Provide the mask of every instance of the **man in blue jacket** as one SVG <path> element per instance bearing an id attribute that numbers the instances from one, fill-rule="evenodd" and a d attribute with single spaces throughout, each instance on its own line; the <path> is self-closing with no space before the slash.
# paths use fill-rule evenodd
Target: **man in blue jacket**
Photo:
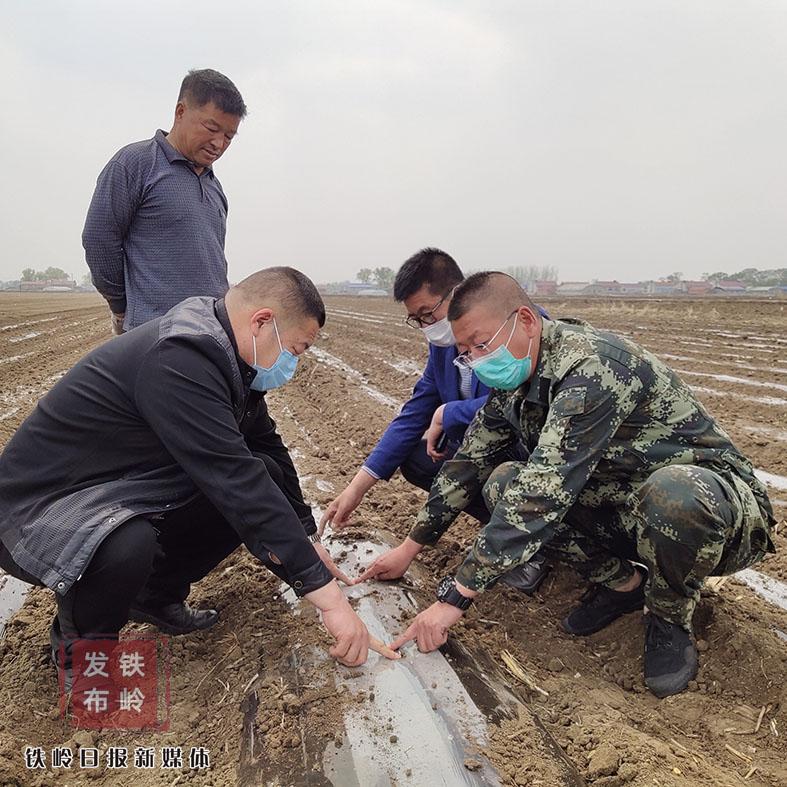
<path id="1" fill-rule="evenodd" d="M 426 248 L 413 255 L 398 270 L 394 284 L 394 299 L 406 306 L 408 326 L 422 330 L 429 343 L 429 355 L 426 367 L 411 396 L 388 427 L 378 443 L 350 483 L 328 507 L 320 523 L 321 531 L 329 522 L 335 530 L 344 527 L 366 493 L 380 480 L 388 480 L 398 468 L 406 480 L 415 486 L 428 490 L 445 460 L 453 456 L 475 414 L 485 403 L 489 390 L 470 369 L 458 368 L 453 362 L 457 354 L 447 314 L 452 292 L 465 278 L 452 256 L 436 248 Z M 530 595 L 536 590 L 548 572 L 548 567 L 538 554 L 502 579 Z M 384 566 L 372 565 L 360 579 L 386 579 L 401 576 L 394 564 L 399 556 L 403 565 L 409 565 L 414 556 L 408 554 L 406 541 L 401 547 L 387 554 Z M 464 511 L 484 523 L 488 522 L 490 514 L 480 494 Z M 512 459 L 527 459 L 520 446 Z"/>

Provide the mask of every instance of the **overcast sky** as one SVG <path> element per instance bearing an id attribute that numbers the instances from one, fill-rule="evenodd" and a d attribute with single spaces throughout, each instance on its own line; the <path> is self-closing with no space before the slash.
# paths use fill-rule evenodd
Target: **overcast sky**
<path id="1" fill-rule="evenodd" d="M 437 245 L 452 253 L 464 268 L 481 269 L 520 264 L 556 265 L 562 280 L 651 278 L 677 271 L 692 279 L 707 271 L 785 266 L 787 190 L 787 4 L 781 0 L 681 0 L 673 2 L 634 0 L 485 0 L 288 0 L 281 2 L 117 2 L 1 0 L 0 65 L 4 187 L 0 195 L 0 279 L 17 278 L 22 267 L 56 265 L 80 276 L 87 271 L 79 237 L 97 173 L 121 146 L 169 129 L 180 82 L 188 68 L 214 67 L 234 80 L 250 109 L 237 138 L 215 167 L 229 200 L 227 252 L 232 280 L 269 264 L 292 264 L 320 282 L 351 277 L 362 267 L 396 266 L 421 246 Z"/>

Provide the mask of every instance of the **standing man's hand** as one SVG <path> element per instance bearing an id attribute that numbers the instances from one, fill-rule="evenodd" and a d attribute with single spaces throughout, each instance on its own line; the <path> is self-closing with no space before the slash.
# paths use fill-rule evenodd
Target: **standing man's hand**
<path id="1" fill-rule="evenodd" d="M 447 452 L 438 452 L 435 445 L 443 432 L 443 418 L 445 403 L 436 409 L 429 427 L 426 433 L 426 452 L 435 462 L 445 458 Z"/>
<path id="2" fill-rule="evenodd" d="M 359 584 L 369 579 L 392 580 L 403 576 L 415 556 L 423 549 L 422 545 L 407 537 L 402 544 L 375 559 L 372 563 L 359 577 L 354 580 L 352 584 Z"/>
<path id="3" fill-rule="evenodd" d="M 419 651 L 426 653 L 436 650 L 447 641 L 449 628 L 457 622 L 464 614 L 462 610 L 448 603 L 437 601 L 428 608 L 417 615 L 413 622 L 402 635 L 390 644 L 391 649 L 396 650 L 411 640 L 416 640 Z"/>
<path id="4" fill-rule="evenodd" d="M 331 502 L 320 520 L 318 532 L 321 536 L 329 523 L 333 530 L 339 530 L 349 525 L 349 519 L 352 513 L 360 503 L 367 491 L 377 482 L 376 478 L 361 468 L 348 486 L 342 491 L 338 497 Z"/>
<path id="5" fill-rule="evenodd" d="M 113 335 L 117 336 L 125 333 L 124 326 L 125 313 L 119 314 L 110 311 L 111 330 Z"/>

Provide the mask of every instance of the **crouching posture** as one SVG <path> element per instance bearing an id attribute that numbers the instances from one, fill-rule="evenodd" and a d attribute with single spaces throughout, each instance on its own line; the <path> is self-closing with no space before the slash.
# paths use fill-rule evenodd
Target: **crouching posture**
<path id="1" fill-rule="evenodd" d="M 474 274 L 456 289 L 448 314 L 463 362 L 494 389 L 471 425 L 458 452 L 444 464 L 406 542 L 377 561 L 399 563 L 437 541 L 468 502 L 481 490 L 492 513 L 456 574 L 440 583 L 437 602 L 423 612 L 392 646 L 416 639 L 421 650 L 438 648 L 474 597 L 539 550 L 551 561 L 568 564 L 592 585 L 561 625 L 568 633 L 584 637 L 600 630 L 622 615 L 645 608 L 644 679 L 659 698 L 682 691 L 697 672 L 697 654 L 692 635 L 692 617 L 705 577 L 736 572 L 774 551 L 770 533 L 774 522 L 771 505 L 750 464 L 673 371 L 639 345 L 576 320 L 543 320 L 514 279 L 499 273 Z M 519 439 L 530 449 L 527 462 L 505 461 L 508 448 Z"/>
<path id="2" fill-rule="evenodd" d="M 316 537 L 316 523 L 303 499 L 292 461 L 267 410 L 263 393 L 291 379 L 299 356 L 312 344 L 325 320 L 324 304 L 311 281 L 291 268 L 270 268 L 251 275 L 221 298 L 189 298 L 162 316 L 102 345 L 85 356 L 43 398 L 0 455 L 0 565 L 12 575 L 55 590 L 58 611 L 51 630 L 53 656 L 68 678 L 71 645 L 75 639 L 115 638 L 128 619 L 151 622 L 167 633 L 180 634 L 211 627 L 219 616 L 215 610 L 193 610 L 186 602 L 191 584 L 207 574 L 242 543 L 274 573 L 323 611 L 323 622 L 336 641 L 331 653 L 347 665 L 365 661 L 370 636 L 331 576 L 337 570 Z"/>
<path id="3" fill-rule="evenodd" d="M 430 344 L 427 364 L 409 399 L 386 429 L 376 446 L 344 491 L 328 506 L 320 524 L 322 528 L 329 523 L 336 531 L 349 524 L 349 518 L 367 492 L 381 479 L 389 479 L 398 468 L 409 483 L 428 491 L 444 460 L 454 454 L 476 412 L 486 401 L 489 390 L 468 367 L 454 365 L 457 353 L 447 316 L 452 290 L 465 278 L 452 256 L 438 249 L 426 248 L 413 255 L 398 270 L 394 284 L 394 299 L 403 302 L 407 312 L 406 323 L 411 327 L 420 329 Z M 528 594 L 534 594 L 550 569 L 540 554 L 535 556 L 502 577 L 502 581 Z M 482 524 L 489 520 L 490 512 L 480 494 L 463 509 Z M 512 447 L 511 456 L 527 456 L 522 445 Z M 441 452 L 435 446 L 442 434 L 447 443 Z M 367 571 L 362 578 L 371 578 L 372 574 Z M 388 575 L 383 571 L 378 578 L 385 579 Z"/>

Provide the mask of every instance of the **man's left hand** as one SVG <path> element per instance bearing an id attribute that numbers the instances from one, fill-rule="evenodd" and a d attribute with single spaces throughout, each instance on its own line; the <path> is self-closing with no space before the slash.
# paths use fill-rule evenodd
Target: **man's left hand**
<path id="1" fill-rule="evenodd" d="M 110 321 L 112 334 L 116 336 L 121 335 L 125 332 L 124 325 L 125 313 L 119 314 L 110 311 Z"/>
<path id="2" fill-rule="evenodd" d="M 462 617 L 463 611 L 450 604 L 438 601 L 422 612 L 417 615 L 413 622 L 400 637 L 390 644 L 391 649 L 396 650 L 411 640 L 416 640 L 420 652 L 430 652 L 435 650 L 447 641 L 448 629 Z"/>
<path id="3" fill-rule="evenodd" d="M 332 575 L 334 577 L 348 586 L 353 584 L 353 581 L 343 572 L 338 568 L 327 549 L 323 544 L 318 542 L 313 545 L 317 553 Z"/>
<path id="4" fill-rule="evenodd" d="M 443 417 L 445 406 L 444 403 L 436 409 L 429 427 L 426 433 L 426 452 L 434 462 L 446 458 L 447 452 L 438 452 L 436 449 L 436 444 L 440 437 L 443 431 Z"/>

